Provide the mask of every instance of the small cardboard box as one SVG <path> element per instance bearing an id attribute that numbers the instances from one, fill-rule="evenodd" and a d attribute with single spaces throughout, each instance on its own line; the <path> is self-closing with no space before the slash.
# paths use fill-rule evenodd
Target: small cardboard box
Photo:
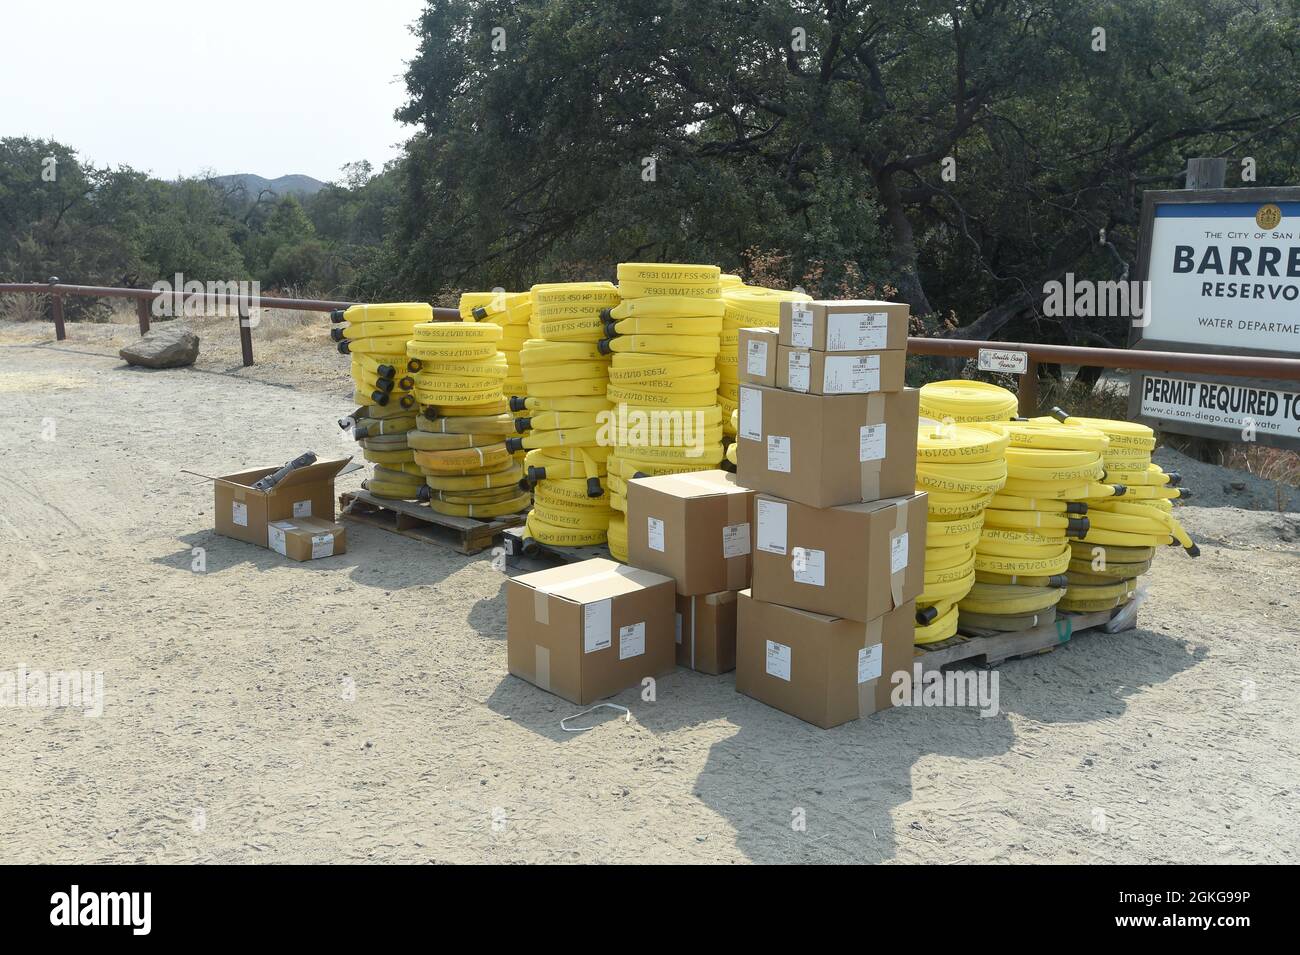
<path id="1" fill-rule="evenodd" d="M 916 492 L 906 497 L 822 509 L 759 494 L 754 505 L 756 531 L 752 591 L 756 599 L 858 621 L 870 621 L 919 596 L 923 589 L 928 495 Z"/>
<path id="2" fill-rule="evenodd" d="M 741 485 L 816 507 L 827 507 L 904 495 L 914 490 L 920 391 L 913 389 L 881 394 L 820 396 L 743 384 L 739 390 L 737 479 Z"/>
<path id="3" fill-rule="evenodd" d="M 833 300 L 809 302 L 782 302 L 780 308 L 779 341 L 781 345 L 835 352 L 890 350 L 906 350 L 910 310 L 908 304 L 867 300 Z"/>
<path id="4" fill-rule="evenodd" d="M 723 591 L 717 593 L 677 597 L 676 626 L 676 657 L 678 665 L 709 674 L 718 675 L 734 669 L 736 660 L 736 623 L 737 591 Z"/>
<path id="5" fill-rule="evenodd" d="M 271 521 L 268 526 L 268 545 L 270 549 L 293 560 L 304 561 L 345 554 L 347 547 L 346 529 L 343 525 L 314 518 L 298 518 L 293 520 Z"/>
<path id="6" fill-rule="evenodd" d="M 830 352 L 779 346 L 776 373 L 776 387 L 791 391 L 821 395 L 860 394 L 902 391 L 905 383 L 906 351 L 885 351 Z"/>
<path id="7" fill-rule="evenodd" d="M 742 589 L 749 585 L 754 491 L 737 483 L 736 476 L 721 469 L 632 479 L 626 483 L 628 564 L 673 577 L 677 594 L 692 595 Z"/>
<path id="8" fill-rule="evenodd" d="M 675 664 L 674 618 L 675 602 L 673 580 L 652 572 L 629 567 L 608 559 L 598 558 L 511 578 L 507 585 L 507 656 L 509 672 L 574 703 L 587 704 L 671 671 Z"/>
<path id="9" fill-rule="evenodd" d="M 739 329 L 737 377 L 739 381 L 758 385 L 775 386 L 777 373 L 778 329 L 771 327 L 756 327 Z"/>
<path id="10" fill-rule="evenodd" d="M 736 691 L 825 729 L 892 707 L 894 673 L 911 672 L 915 603 L 911 601 L 865 623 L 759 601 L 747 591 L 740 593 L 737 604 Z"/>
<path id="11" fill-rule="evenodd" d="M 277 470 L 281 466 L 265 467 L 209 478 L 214 481 L 215 513 L 215 529 L 219 534 L 265 547 L 269 547 L 268 526 L 273 521 L 314 518 L 333 523 L 335 502 L 334 479 L 350 461 L 351 457 L 337 460 L 323 461 L 291 472 L 269 491 L 255 490 L 251 485 L 261 478 Z"/>

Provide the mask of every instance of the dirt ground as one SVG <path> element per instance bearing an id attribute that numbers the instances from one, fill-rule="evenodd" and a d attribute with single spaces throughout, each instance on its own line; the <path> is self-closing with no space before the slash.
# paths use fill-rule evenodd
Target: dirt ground
<path id="1" fill-rule="evenodd" d="M 345 364 L 316 329 L 257 338 L 259 366 L 240 370 L 233 328 L 202 326 L 205 350 L 196 369 L 152 372 L 127 368 L 114 353 L 131 328 L 73 325 L 69 342 L 53 344 L 46 325 L 0 325 L 0 393 L 12 416 L 0 435 L 0 562 L 4 577 L 0 669 L 103 671 L 106 701 L 99 719 L 68 708 L 0 707 L 0 862 L 1264 862 L 1300 862 L 1300 695 L 1296 694 L 1300 601 L 1300 496 L 1250 476 L 1160 453 L 1201 494 L 1179 512 L 1204 553 L 1194 561 L 1173 548 L 1157 557 L 1137 631 L 1081 637 L 1049 654 L 1000 666 L 1000 714 L 983 719 L 972 709 L 896 709 L 825 732 L 735 693 L 733 679 L 681 671 L 660 680 L 654 704 L 629 691 L 615 698 L 633 717 L 600 718 L 588 733 L 561 732 L 560 720 L 580 709 L 506 674 L 504 576 L 490 553 L 471 558 L 354 523 L 348 554 L 302 565 L 213 533 L 211 485 L 186 474 L 283 461 L 305 449 L 352 454 L 334 420 L 349 411 Z M 194 571 L 195 547 L 206 552 L 206 572 Z"/>

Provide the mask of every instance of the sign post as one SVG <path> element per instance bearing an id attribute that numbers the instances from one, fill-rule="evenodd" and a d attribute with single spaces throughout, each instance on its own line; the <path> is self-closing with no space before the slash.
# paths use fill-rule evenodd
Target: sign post
<path id="1" fill-rule="evenodd" d="M 1144 280 L 1143 313 L 1131 329 L 1129 347 L 1155 350 L 1300 358 L 1300 187 L 1146 191 L 1143 202 L 1138 278 Z M 1295 383 L 1140 370 L 1131 374 L 1129 417 L 1168 431 L 1231 441 L 1252 441 L 1280 447 L 1300 448 L 1300 390 Z"/>

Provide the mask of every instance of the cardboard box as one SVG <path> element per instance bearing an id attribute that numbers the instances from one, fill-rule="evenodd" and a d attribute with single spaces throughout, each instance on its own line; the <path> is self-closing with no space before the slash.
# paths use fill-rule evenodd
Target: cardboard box
<path id="1" fill-rule="evenodd" d="M 902 391 L 905 385 L 906 351 L 879 351 L 831 352 L 778 346 L 775 386 L 782 389 L 819 395 L 864 394 Z"/>
<path id="2" fill-rule="evenodd" d="M 739 390 L 737 479 L 741 485 L 820 508 L 904 495 L 914 490 L 919 400 L 918 389 L 883 394 L 819 396 L 743 384 Z"/>
<path id="3" fill-rule="evenodd" d="M 512 578 L 507 585 L 507 655 L 509 672 L 539 687 L 578 704 L 586 704 L 640 684 L 644 677 L 657 677 L 672 670 L 675 664 L 674 618 L 676 601 L 672 579 L 600 557 Z"/>
<path id="4" fill-rule="evenodd" d="M 273 521 L 315 518 L 332 523 L 335 515 L 334 477 L 350 462 L 350 458 L 324 461 L 291 472 L 269 491 L 263 492 L 251 487 L 257 480 L 277 470 L 281 465 L 260 468 L 214 477 L 202 475 L 214 481 L 215 529 L 219 534 L 269 548 L 268 525 Z"/>
<path id="5" fill-rule="evenodd" d="M 770 327 L 756 327 L 739 329 L 737 378 L 742 382 L 770 386 L 776 386 L 778 339 L 778 329 Z"/>
<path id="6" fill-rule="evenodd" d="M 736 691 L 820 727 L 829 728 L 892 707 L 893 674 L 911 671 L 915 602 L 908 601 L 887 614 L 864 623 L 760 601 L 747 592 L 739 594 L 737 608 Z"/>
<path id="7" fill-rule="evenodd" d="M 346 529 L 343 525 L 314 518 L 299 518 L 294 520 L 272 521 L 268 526 L 268 545 L 270 549 L 293 560 L 304 561 L 345 554 L 347 547 Z"/>
<path id="8" fill-rule="evenodd" d="M 786 346 L 835 352 L 889 350 L 906 350 L 910 312 L 908 304 L 867 300 L 833 300 L 809 302 L 781 302 L 780 309 L 779 343 Z"/>
<path id="9" fill-rule="evenodd" d="M 743 589 L 749 585 L 751 564 L 753 505 L 754 491 L 737 483 L 736 476 L 721 469 L 632 479 L 626 483 L 628 564 L 675 578 L 677 594 L 691 595 Z"/>
<path id="10" fill-rule="evenodd" d="M 757 599 L 858 621 L 870 621 L 919 596 L 923 589 L 928 495 L 916 493 L 905 497 L 823 509 L 760 494 L 755 501 L 755 544 L 752 594 Z"/>
<path id="11" fill-rule="evenodd" d="M 718 593 L 677 597 L 676 624 L 676 659 L 678 664 L 700 672 L 716 675 L 735 669 L 736 653 L 736 625 L 737 591 L 724 591 Z"/>

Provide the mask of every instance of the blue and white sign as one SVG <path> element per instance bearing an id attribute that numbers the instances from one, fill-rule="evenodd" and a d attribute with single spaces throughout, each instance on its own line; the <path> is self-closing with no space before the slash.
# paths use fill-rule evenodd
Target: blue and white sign
<path id="1" fill-rule="evenodd" d="M 1202 347 L 1195 350 L 1210 350 L 1221 346 L 1287 355 L 1300 354 L 1300 201 L 1269 202 L 1175 203 L 1156 205 L 1152 222 L 1142 339 Z"/>

